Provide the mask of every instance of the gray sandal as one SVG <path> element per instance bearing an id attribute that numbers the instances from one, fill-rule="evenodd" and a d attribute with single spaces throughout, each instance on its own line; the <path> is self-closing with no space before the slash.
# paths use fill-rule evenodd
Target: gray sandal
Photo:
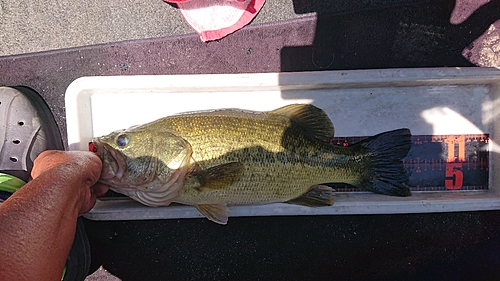
<path id="1" fill-rule="evenodd" d="M 27 87 L 0 87 L 0 143 L 2 143 L 0 154 L 0 171 L 17 177 L 25 181 L 29 181 L 30 173 L 33 165 L 33 161 L 43 150 L 63 150 L 63 144 L 58 128 L 50 110 L 40 96 L 33 90 Z"/>

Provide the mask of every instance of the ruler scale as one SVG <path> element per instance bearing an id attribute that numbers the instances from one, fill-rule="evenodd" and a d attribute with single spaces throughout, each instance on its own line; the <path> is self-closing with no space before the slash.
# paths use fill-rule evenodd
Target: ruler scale
<path id="1" fill-rule="evenodd" d="M 489 138 L 489 134 L 467 134 L 465 135 L 416 135 L 412 136 L 412 146 L 407 156 L 403 161 L 404 166 L 409 176 L 409 185 L 412 191 L 444 191 L 467 190 L 488 190 L 489 162 L 489 153 L 488 148 Z M 348 146 L 367 138 L 368 137 L 336 137 L 331 139 L 331 144 L 336 145 Z M 338 192 L 358 192 L 363 190 L 343 184 L 328 184 L 335 188 Z"/>

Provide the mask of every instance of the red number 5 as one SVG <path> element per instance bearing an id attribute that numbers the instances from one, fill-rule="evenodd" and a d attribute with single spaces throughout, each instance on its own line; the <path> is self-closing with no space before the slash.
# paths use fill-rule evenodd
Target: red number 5
<path id="1" fill-rule="evenodd" d="M 461 188 L 463 184 L 463 180 L 462 163 L 449 163 L 447 164 L 446 164 L 445 185 L 448 190 L 456 190 Z"/>

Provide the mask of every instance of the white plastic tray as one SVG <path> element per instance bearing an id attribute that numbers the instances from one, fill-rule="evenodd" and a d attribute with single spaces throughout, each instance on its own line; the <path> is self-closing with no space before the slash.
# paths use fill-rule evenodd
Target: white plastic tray
<path id="1" fill-rule="evenodd" d="M 222 108 L 239 108 L 253 110 L 271 110 L 290 103 L 312 103 L 321 108 L 329 115 L 335 126 L 336 136 L 367 136 L 402 127 L 409 127 L 414 135 L 449 134 L 490 134 L 490 167 L 489 190 L 450 192 L 414 192 L 412 196 L 404 198 L 386 196 L 369 193 L 341 193 L 336 196 L 336 201 L 332 207 L 311 208 L 287 204 L 273 204 L 254 206 L 230 206 L 230 216 L 309 215 L 408 213 L 443 212 L 500 209 L 500 181 L 495 172 L 498 161 L 500 120 L 500 70 L 492 68 L 441 68 L 437 69 L 400 69 L 248 74 L 84 77 L 76 80 L 68 87 L 65 97 L 69 148 L 73 150 L 88 150 L 88 143 L 93 136 L 105 135 L 114 130 L 148 122 L 168 115 L 189 111 Z M 118 220 L 203 217 L 194 207 L 178 205 L 156 208 L 150 208 L 125 198 L 109 200 L 99 200 L 94 208 L 86 217 L 95 220 Z"/>

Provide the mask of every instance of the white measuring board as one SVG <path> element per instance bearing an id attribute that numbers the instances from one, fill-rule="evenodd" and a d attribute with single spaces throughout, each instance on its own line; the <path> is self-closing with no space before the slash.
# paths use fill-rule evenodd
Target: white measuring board
<path id="1" fill-rule="evenodd" d="M 334 123 L 336 136 L 367 136 L 403 127 L 410 128 L 414 135 L 490 134 L 490 170 L 496 166 L 499 139 L 495 133 L 498 129 L 500 70 L 490 68 L 437 68 L 433 69 L 402 69 L 246 74 L 180 75 L 88 77 L 79 78 L 68 87 L 65 100 L 66 104 L 69 149 L 86 151 L 91 138 L 174 114 L 192 111 L 226 108 L 238 108 L 250 110 L 270 110 L 292 103 L 311 103 L 324 110 Z M 483 191 L 458 192 L 416 193 L 410 197 L 402 198 L 366 193 L 340 193 L 331 207 L 311 208 L 287 204 L 274 204 L 255 206 L 230 206 L 230 216 L 305 215 L 437 212 L 500 209 L 500 202 L 498 181 L 494 175 L 489 180 L 489 190 Z M 110 220 L 178 218 L 202 217 L 194 207 L 177 205 L 157 208 L 146 207 L 127 199 L 99 200 L 94 209 L 86 216 L 91 219 Z"/>

